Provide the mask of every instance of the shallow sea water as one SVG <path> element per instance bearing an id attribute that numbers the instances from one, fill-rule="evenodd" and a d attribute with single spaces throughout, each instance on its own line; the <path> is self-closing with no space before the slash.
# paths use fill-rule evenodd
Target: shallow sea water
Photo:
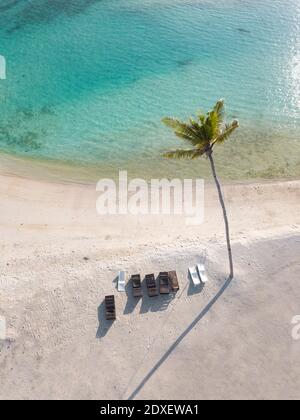
<path id="1" fill-rule="evenodd" d="M 19 157 L 29 158 L 31 163 L 42 161 L 72 168 L 79 173 L 90 173 L 92 177 L 117 174 L 119 169 L 128 169 L 130 173 L 143 177 L 164 176 L 208 176 L 209 170 L 207 162 L 171 162 L 161 158 L 161 153 L 167 149 L 180 146 L 180 142 L 160 122 L 165 114 L 186 118 L 195 111 L 209 109 L 220 96 L 226 99 L 228 119 L 239 118 L 241 126 L 237 134 L 223 147 L 216 152 L 218 170 L 225 179 L 300 177 L 300 2 L 296 0 L 218 0 L 67 0 L 0 0 L 0 52 L 7 60 L 7 80 L 0 80 L 0 151 Z"/>

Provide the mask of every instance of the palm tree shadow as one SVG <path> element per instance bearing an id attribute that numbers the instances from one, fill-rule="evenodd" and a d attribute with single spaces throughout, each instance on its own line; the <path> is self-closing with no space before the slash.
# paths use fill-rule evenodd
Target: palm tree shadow
<path id="1" fill-rule="evenodd" d="M 99 305 L 98 310 L 98 314 L 99 326 L 96 334 L 96 338 L 103 338 L 107 333 L 113 324 L 114 321 L 112 320 L 106 320 L 105 313 L 105 303 L 104 301 Z"/>
<path id="2" fill-rule="evenodd" d="M 143 379 L 137 387 L 131 394 L 128 398 L 128 400 L 133 400 L 138 394 L 154 374 L 161 366 L 167 359 L 175 349 L 196 325 L 196 324 L 202 320 L 219 299 L 224 293 L 232 281 L 233 277 L 229 277 L 225 283 L 219 291 L 214 297 L 200 313 L 193 321 L 183 332 L 170 347 Z"/>

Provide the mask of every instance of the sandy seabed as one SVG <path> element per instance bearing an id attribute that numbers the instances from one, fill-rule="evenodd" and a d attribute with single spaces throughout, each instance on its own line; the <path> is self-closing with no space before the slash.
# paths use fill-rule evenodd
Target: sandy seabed
<path id="1" fill-rule="evenodd" d="M 293 181 L 226 185 L 224 189 L 231 226 L 236 275 L 231 282 L 227 282 L 228 267 L 222 215 L 214 187 L 206 185 L 205 222 L 200 226 L 187 226 L 181 216 L 97 216 L 95 206 L 97 197 L 95 186 L 57 183 L 0 175 L 0 248 L 0 315 L 7 319 L 7 339 L 0 341 L 0 399 L 126 399 L 131 398 L 162 399 L 296 399 L 300 397 L 300 342 L 292 338 L 292 318 L 300 313 L 300 289 L 299 285 L 300 263 L 300 181 Z M 132 299 L 130 287 L 124 294 L 117 293 L 114 281 L 119 269 L 141 274 L 177 269 L 181 289 L 175 296 L 152 298 Z M 210 281 L 203 289 L 193 289 L 188 278 L 187 267 L 199 261 L 205 261 Z M 117 321 L 109 324 L 104 318 L 103 297 L 112 293 L 116 295 Z"/>

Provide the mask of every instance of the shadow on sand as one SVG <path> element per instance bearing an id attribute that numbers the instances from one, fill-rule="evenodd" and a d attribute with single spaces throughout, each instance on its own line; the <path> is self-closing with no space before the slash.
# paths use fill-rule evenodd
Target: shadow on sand
<path id="1" fill-rule="evenodd" d="M 168 307 L 171 302 L 175 297 L 175 294 L 171 293 L 168 295 L 159 295 L 155 297 L 150 297 L 146 294 L 143 298 L 142 304 L 140 310 L 140 314 L 144 314 L 148 312 L 154 312 L 163 311 L 167 310 Z"/>
<path id="2" fill-rule="evenodd" d="M 203 290 L 205 285 L 202 283 L 199 284 L 201 285 L 195 286 L 193 283 L 189 275 L 189 285 L 187 293 L 188 296 L 190 296 L 202 293 Z"/>
<path id="3" fill-rule="evenodd" d="M 232 281 L 230 276 L 225 283 L 219 291 L 214 297 L 200 313 L 186 329 L 182 333 L 158 361 L 154 366 L 148 373 L 136 388 L 131 394 L 127 400 L 133 400 L 139 393 L 149 380 L 161 366 L 168 358 L 175 349 L 196 325 L 196 324 L 202 320 L 219 299 L 224 293 Z"/>
<path id="4" fill-rule="evenodd" d="M 125 291 L 127 298 L 126 305 L 123 314 L 126 315 L 127 315 L 133 312 L 135 309 L 138 303 L 142 298 L 137 298 L 132 296 L 132 286 L 130 281 L 126 282 Z"/>
<path id="5" fill-rule="evenodd" d="M 111 327 L 113 325 L 114 321 L 110 321 L 106 320 L 105 311 L 105 303 L 104 301 L 99 305 L 98 310 L 98 314 L 99 326 L 96 334 L 96 338 L 103 338 L 107 333 Z"/>
<path id="6" fill-rule="evenodd" d="M 177 293 L 163 294 L 158 294 L 158 296 L 150 297 L 149 298 L 145 280 L 142 282 L 143 296 L 139 298 L 134 297 L 132 294 L 132 286 L 130 282 L 127 283 L 125 288 L 127 297 L 127 301 L 126 306 L 124 310 L 124 315 L 132 313 L 135 309 L 138 303 L 142 300 L 142 302 L 140 310 L 140 314 L 144 314 L 148 312 L 152 312 L 165 311 L 168 307 L 171 302 L 175 297 Z"/>
<path id="7" fill-rule="evenodd" d="M 130 281 L 126 283 L 125 289 L 126 297 L 127 297 L 126 304 L 123 314 L 126 315 L 133 313 L 137 306 L 142 299 L 142 302 L 140 310 L 140 314 L 144 314 L 148 312 L 158 312 L 165 311 L 174 299 L 177 293 L 164 294 L 160 294 L 154 297 L 149 297 L 146 285 L 144 280 L 142 283 L 143 292 L 143 296 L 139 298 L 134 297 L 132 294 L 132 286 Z M 98 308 L 98 314 L 99 326 L 97 331 L 96 338 L 101 338 L 105 336 L 111 327 L 114 321 L 107 321 L 105 315 L 105 304 L 103 301 Z M 196 287 L 194 285 L 190 278 L 188 285 L 189 285 L 187 295 L 193 295 L 201 293 L 203 291 L 204 285 L 202 284 Z M 113 281 L 117 290 L 118 277 L 116 277 Z"/>

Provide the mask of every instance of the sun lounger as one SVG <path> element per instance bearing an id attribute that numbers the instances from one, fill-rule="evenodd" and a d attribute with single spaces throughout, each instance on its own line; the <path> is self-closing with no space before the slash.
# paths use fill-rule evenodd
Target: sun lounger
<path id="1" fill-rule="evenodd" d="M 169 294 L 170 292 L 169 276 L 168 272 L 160 272 L 158 277 L 159 287 L 160 294 Z"/>
<path id="2" fill-rule="evenodd" d="M 110 296 L 105 296 L 105 301 L 106 319 L 109 320 L 115 320 L 116 318 L 115 298 L 114 296 L 115 295 L 108 295 Z"/>
<path id="3" fill-rule="evenodd" d="M 118 291 L 121 292 L 125 292 L 125 273 L 124 271 L 120 271 L 118 275 Z"/>
<path id="4" fill-rule="evenodd" d="M 154 274 L 150 274 L 145 276 L 148 293 L 149 297 L 157 296 L 158 294 L 158 290 Z"/>
<path id="5" fill-rule="evenodd" d="M 141 278 L 139 274 L 136 274 L 131 276 L 131 281 L 133 289 L 133 296 L 136 297 L 141 297 L 143 293 L 142 294 L 142 289 Z"/>
<path id="6" fill-rule="evenodd" d="M 179 284 L 177 275 L 176 271 L 171 271 L 167 274 L 169 274 L 169 280 L 172 291 L 177 292 L 179 289 Z"/>
<path id="7" fill-rule="evenodd" d="M 208 278 L 206 273 L 205 266 L 202 264 L 197 264 L 197 269 L 201 282 L 204 284 L 208 282 Z"/>
<path id="8" fill-rule="evenodd" d="M 189 270 L 190 276 L 193 282 L 194 286 L 196 286 L 200 285 L 200 279 L 198 275 L 198 273 L 196 267 L 190 267 Z"/>

